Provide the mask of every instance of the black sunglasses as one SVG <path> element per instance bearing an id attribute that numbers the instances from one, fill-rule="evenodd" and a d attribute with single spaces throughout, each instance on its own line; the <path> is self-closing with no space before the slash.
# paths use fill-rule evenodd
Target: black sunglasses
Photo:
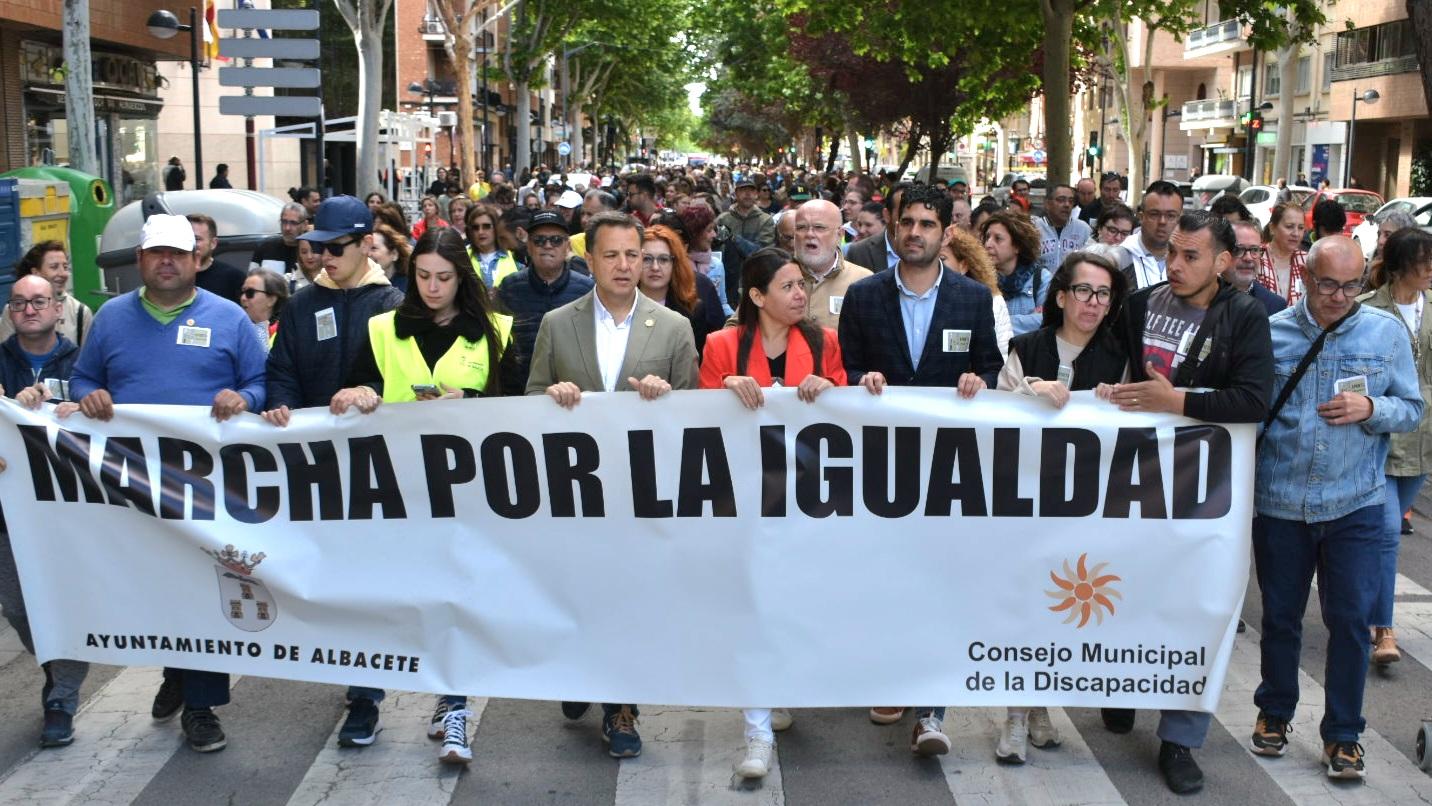
<path id="1" fill-rule="evenodd" d="M 347 247 L 358 242 L 358 239 L 336 240 L 323 243 L 323 249 L 329 254 L 335 257 L 339 257 L 343 255 Z"/>
<path id="2" fill-rule="evenodd" d="M 243 298 L 248 299 L 253 299 L 255 295 L 260 294 L 268 295 L 267 290 L 248 288 L 243 290 L 242 293 Z"/>

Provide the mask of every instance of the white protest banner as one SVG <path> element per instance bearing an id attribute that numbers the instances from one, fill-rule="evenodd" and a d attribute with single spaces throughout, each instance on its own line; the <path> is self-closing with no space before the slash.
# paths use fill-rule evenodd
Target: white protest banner
<path id="1" fill-rule="evenodd" d="M 544 397 L 388 405 L 369 415 L 300 411 L 286 430 L 249 415 L 217 424 L 203 407 L 120 406 L 108 424 L 0 404 L 0 485 L 39 655 L 132 665 L 165 665 L 303 680 L 502 697 L 713 706 L 866 706 L 872 703 L 1109 706 L 1213 710 L 1221 689 L 1249 567 L 1253 428 L 1125 413 L 1082 392 L 1061 412 L 1036 399 L 989 391 L 963 402 L 951 390 L 889 389 L 879 398 L 858 389 L 834 389 L 807 405 L 789 389 L 767 390 L 765 408 L 750 413 L 727 392 L 678 392 L 651 403 L 630 394 L 591 394 L 569 413 Z"/>

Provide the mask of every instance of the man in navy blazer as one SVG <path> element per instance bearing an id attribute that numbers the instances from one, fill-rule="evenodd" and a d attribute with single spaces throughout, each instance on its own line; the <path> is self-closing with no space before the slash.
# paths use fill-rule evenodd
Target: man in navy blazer
<path id="1" fill-rule="evenodd" d="M 848 287 L 840 316 L 839 337 L 849 382 L 877 393 L 886 385 L 958 387 L 962 396 L 969 397 L 981 388 L 994 388 L 1003 362 L 995 336 L 991 293 L 985 286 L 943 266 L 938 256 L 952 214 L 950 197 L 938 189 L 916 186 L 903 193 L 895 227 L 895 245 L 901 261 L 893 271 L 879 272 Z"/>
<path id="2" fill-rule="evenodd" d="M 951 221 L 953 201 L 942 188 L 915 185 L 904 192 L 900 200 L 893 239 L 900 261 L 893 270 L 882 271 L 854 283 L 846 289 L 839 322 L 839 340 L 849 381 L 879 395 L 886 384 L 913 386 L 957 387 L 961 396 L 969 399 L 983 388 L 993 388 L 1003 363 L 995 337 L 991 292 L 984 286 L 944 267 L 938 255 Z M 951 742 L 942 729 L 944 707 L 915 707 L 916 720 L 910 746 L 919 756 L 948 754 Z M 905 707 L 871 708 L 870 719 L 878 724 L 893 724 L 903 718 Z"/>

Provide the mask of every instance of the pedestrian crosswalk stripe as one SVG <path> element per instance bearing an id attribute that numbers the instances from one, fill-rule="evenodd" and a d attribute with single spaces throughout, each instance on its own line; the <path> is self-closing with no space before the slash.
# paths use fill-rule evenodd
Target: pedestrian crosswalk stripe
<path id="1" fill-rule="evenodd" d="M 131 803 L 183 744 L 178 719 L 157 726 L 150 717 L 150 706 L 162 679 L 159 668 L 133 667 L 123 670 L 82 705 L 76 718 L 77 742 L 63 750 L 38 752 L 13 768 L 0 781 L 0 804 L 77 803 L 120 806 Z"/>
<path id="2" fill-rule="evenodd" d="M 1049 708 L 1050 719 L 1063 738 L 1062 746 L 1046 750 L 1030 747 L 1025 765 L 1013 766 L 996 763 L 994 752 L 1007 709 L 1002 708 L 963 708 L 949 710 L 945 725 L 946 733 L 955 739 L 950 755 L 940 759 L 946 781 L 955 802 L 961 806 L 1003 806 L 1007 804 L 1080 804 L 1084 806 L 1120 806 L 1126 802 L 1063 709 Z"/>
<path id="3" fill-rule="evenodd" d="M 1394 595 L 1401 595 L 1432 596 L 1432 591 L 1422 586 L 1410 578 L 1402 574 L 1398 574 L 1395 583 Z"/>
<path id="4" fill-rule="evenodd" d="M 643 741 L 642 756 L 622 761 L 618 772 L 615 806 L 658 806 L 682 804 L 761 806 L 783 806 L 785 800 L 778 760 L 780 735 L 770 771 L 764 779 L 750 782 L 735 775 L 734 769 L 745 757 L 744 719 L 739 709 L 665 708 L 642 706 L 638 727 Z"/>
<path id="5" fill-rule="evenodd" d="M 348 711 L 343 712 L 324 746 L 288 801 L 289 806 L 315 806 L 319 804 L 403 804 L 407 806 L 440 806 L 450 802 L 463 767 L 438 762 L 440 742 L 428 739 L 426 730 L 437 699 L 431 694 L 407 692 L 390 692 L 380 706 L 380 731 L 373 745 L 360 748 L 342 748 L 337 745 L 338 732 Z M 474 737 L 487 702 L 486 698 L 469 701 L 470 718 L 468 736 Z"/>
<path id="6" fill-rule="evenodd" d="M 1289 736 L 1288 750 L 1282 758 L 1256 757 L 1260 766 L 1295 804 L 1361 804 L 1383 803 L 1398 804 L 1432 800 L 1432 781 L 1388 741 L 1370 728 L 1359 738 L 1366 752 L 1365 761 L 1367 776 L 1363 785 L 1354 787 L 1328 779 L 1321 761 L 1322 743 L 1318 727 L 1324 711 L 1324 689 L 1310 676 L 1299 668 L 1300 699 Z M 1235 643 L 1226 683 L 1216 717 L 1235 739 L 1247 743 L 1258 715 L 1252 696 L 1261 679 L 1258 635 L 1251 627 Z"/>

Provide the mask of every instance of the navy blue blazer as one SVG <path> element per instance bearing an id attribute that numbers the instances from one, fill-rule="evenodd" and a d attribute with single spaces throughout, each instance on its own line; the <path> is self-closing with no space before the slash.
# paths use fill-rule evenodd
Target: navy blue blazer
<path id="1" fill-rule="evenodd" d="M 1269 316 L 1286 308 L 1287 304 L 1285 299 L 1267 288 L 1255 280 L 1250 289 L 1249 293 L 1264 306 Z"/>
<path id="2" fill-rule="evenodd" d="M 964 372 L 980 374 L 989 388 L 994 389 L 1003 362 L 995 336 L 991 293 L 985 286 L 948 269 L 943 274 L 928 334 L 918 367 L 913 365 L 905 333 L 894 271 L 882 271 L 851 284 L 845 292 L 839 323 L 839 338 L 849 385 L 856 385 L 867 372 L 882 372 L 888 384 L 906 386 L 955 387 Z M 971 340 L 968 352 L 945 352 L 942 332 L 948 329 L 971 331 Z"/>

